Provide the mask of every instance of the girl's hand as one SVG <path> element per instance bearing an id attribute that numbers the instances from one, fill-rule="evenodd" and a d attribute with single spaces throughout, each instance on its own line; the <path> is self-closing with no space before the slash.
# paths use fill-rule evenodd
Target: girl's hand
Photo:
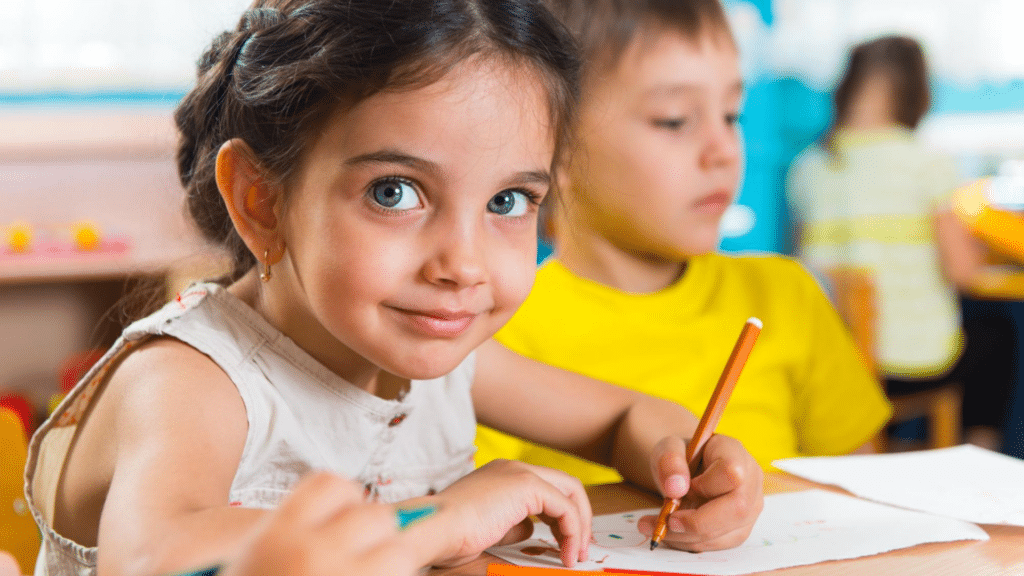
<path id="1" fill-rule="evenodd" d="M 661 543 L 671 547 L 694 552 L 725 549 L 737 546 L 747 539 L 763 506 L 763 473 L 756 462 L 738 440 L 715 434 L 709 439 L 704 448 L 703 465 L 697 476 L 691 479 L 685 457 L 686 442 L 676 437 L 669 437 L 660 441 L 653 450 L 651 461 L 652 473 L 665 497 L 681 499 L 680 508 L 669 517 L 667 531 Z M 657 516 L 644 516 L 638 523 L 638 529 L 647 536 L 652 535 Z"/>
<path id="2" fill-rule="evenodd" d="M 533 529 L 528 516 L 535 515 L 550 525 L 560 545 L 563 564 L 568 568 L 587 559 L 591 530 L 592 513 L 589 500 L 579 479 L 557 470 L 508 460 L 495 460 L 467 475 L 437 495 L 440 501 L 438 519 L 446 518 L 452 525 L 448 528 L 457 540 L 451 554 L 437 565 L 457 565 L 474 559 L 485 549 L 496 544 L 507 544 L 528 538 Z"/>
<path id="3" fill-rule="evenodd" d="M 431 560 L 417 557 L 417 548 L 398 530 L 395 507 L 382 504 L 364 503 L 362 488 L 354 483 L 328 473 L 315 473 L 303 480 L 279 507 L 265 519 L 241 554 L 220 573 L 224 576 L 309 576 L 320 575 L 385 574 L 399 576 L 413 576 Z"/>

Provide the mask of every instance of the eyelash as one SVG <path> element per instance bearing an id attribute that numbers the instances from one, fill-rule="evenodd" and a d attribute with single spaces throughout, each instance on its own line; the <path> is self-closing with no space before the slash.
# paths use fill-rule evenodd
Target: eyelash
<path id="1" fill-rule="evenodd" d="M 678 119 L 657 119 L 652 122 L 657 127 L 675 131 L 682 128 L 688 124 L 688 120 L 684 118 Z M 741 114 L 736 113 L 734 114 L 727 114 L 725 117 L 725 122 L 731 126 L 735 126 L 739 124 L 743 118 Z"/>
<path id="2" fill-rule="evenodd" d="M 530 202 L 532 204 L 536 206 L 540 204 L 544 195 L 540 194 L 525 188 L 516 188 L 512 189 L 507 189 L 502 191 L 517 192 L 523 194 Z"/>
<path id="3" fill-rule="evenodd" d="M 375 186 L 384 183 L 399 183 L 411 186 L 420 194 L 421 189 L 417 182 L 406 177 L 395 175 L 389 175 L 374 180 L 367 186 L 365 194 L 371 194 Z M 526 197 L 529 202 L 534 206 L 539 206 L 545 195 L 526 188 L 509 188 L 499 192 L 506 192 L 519 193 Z M 372 205 L 377 209 L 389 212 L 398 212 L 400 211 L 371 202 Z"/>
<path id="4" fill-rule="evenodd" d="M 678 119 L 655 119 L 653 122 L 656 127 L 671 130 L 678 130 L 687 124 L 687 120 L 682 118 Z"/>
<path id="5" fill-rule="evenodd" d="M 369 185 L 367 190 L 372 190 L 373 187 L 379 184 L 386 183 L 399 183 L 409 185 L 419 189 L 418 183 L 406 177 L 397 175 L 389 175 L 373 180 Z"/>

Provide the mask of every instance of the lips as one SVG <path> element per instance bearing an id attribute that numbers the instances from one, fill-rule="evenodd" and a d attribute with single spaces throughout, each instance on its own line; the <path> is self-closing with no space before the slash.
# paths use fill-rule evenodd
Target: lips
<path id="1" fill-rule="evenodd" d="M 401 308 L 390 308 L 395 311 L 405 324 L 415 332 L 430 338 L 444 338 L 449 339 L 458 337 L 467 330 L 479 314 L 466 311 L 440 310 L 413 310 Z"/>
<path id="2" fill-rule="evenodd" d="M 703 210 L 719 212 L 724 212 L 732 202 L 732 196 L 727 192 L 722 191 L 712 193 L 702 197 L 695 202 L 694 206 L 699 209 Z"/>

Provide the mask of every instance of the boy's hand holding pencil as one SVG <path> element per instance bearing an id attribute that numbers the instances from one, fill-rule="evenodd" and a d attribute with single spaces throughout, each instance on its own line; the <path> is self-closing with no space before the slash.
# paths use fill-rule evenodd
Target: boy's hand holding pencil
<path id="1" fill-rule="evenodd" d="M 744 327 L 690 442 L 676 437 L 663 438 L 655 447 L 651 458 L 652 472 L 666 500 L 659 516 L 642 517 L 637 526 L 643 534 L 652 536 L 651 549 L 655 549 L 662 540 L 671 547 L 696 552 L 736 547 L 747 538 L 763 506 L 762 482 L 763 472 L 739 441 L 713 433 L 761 328 L 761 321 L 751 317 Z"/>

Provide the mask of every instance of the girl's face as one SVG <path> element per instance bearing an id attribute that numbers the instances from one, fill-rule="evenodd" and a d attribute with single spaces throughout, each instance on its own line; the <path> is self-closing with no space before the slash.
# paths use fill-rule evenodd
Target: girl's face
<path id="1" fill-rule="evenodd" d="M 716 248 L 719 238 L 718 227 L 722 215 L 734 198 L 741 169 L 741 147 L 736 123 L 742 98 L 742 83 L 737 52 L 728 38 L 707 34 L 697 42 L 669 30 L 635 41 L 614 69 L 592 78 L 587 85 L 577 135 L 580 148 L 570 169 L 575 205 L 569 209 L 579 211 L 588 226 L 619 248 L 642 257 L 678 261 Z"/>
<path id="2" fill-rule="evenodd" d="M 378 368 L 402 378 L 425 379 L 445 375 L 508 320 L 528 294 L 535 276 L 537 206 L 550 188 L 554 137 L 542 84 L 527 72 L 475 57 L 461 64 L 440 81 L 424 88 L 377 94 L 330 118 L 310 149 L 290 189 L 282 226 L 287 251 L 265 288 L 276 322 L 308 352 L 353 384 L 365 386 L 377 378 Z"/>

